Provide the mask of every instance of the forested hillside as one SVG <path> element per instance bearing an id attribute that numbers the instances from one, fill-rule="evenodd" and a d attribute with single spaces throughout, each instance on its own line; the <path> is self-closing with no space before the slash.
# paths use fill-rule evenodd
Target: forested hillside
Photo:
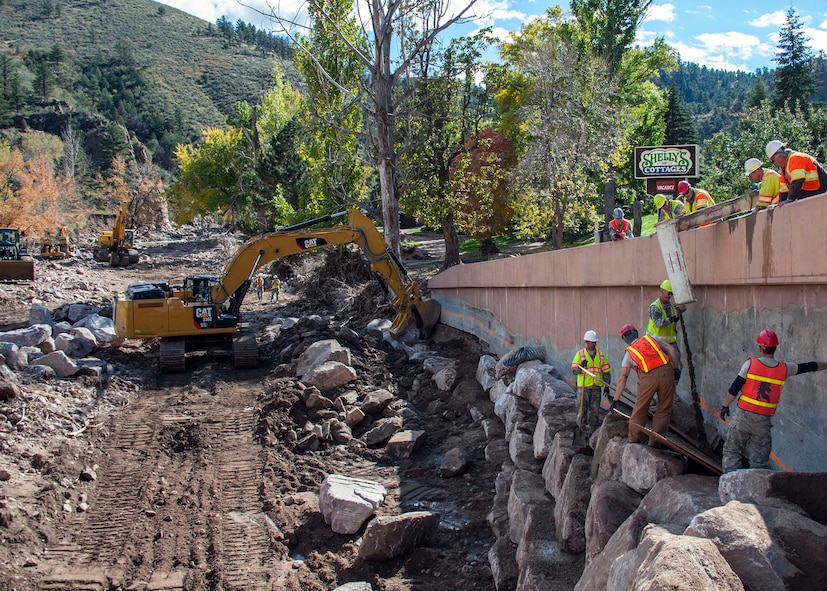
<path id="1" fill-rule="evenodd" d="M 285 42 L 249 26 L 236 35 L 233 26 L 221 28 L 180 11 L 149 0 L 1 0 L 0 5 L 0 80 L 5 91 L 12 86 L 14 99 L 0 109 L 0 126 L 11 126 L 13 114 L 33 115 L 60 111 L 63 117 L 28 117 L 28 125 L 60 135 L 72 113 L 85 118 L 101 114 L 107 121 L 122 124 L 150 149 L 156 162 L 171 170 L 174 145 L 198 140 L 203 129 L 223 125 L 227 117 L 235 114 L 235 103 L 244 100 L 254 105 L 269 86 L 274 64 L 290 57 Z M 119 146 L 110 146 L 105 152 L 116 153 Z"/>

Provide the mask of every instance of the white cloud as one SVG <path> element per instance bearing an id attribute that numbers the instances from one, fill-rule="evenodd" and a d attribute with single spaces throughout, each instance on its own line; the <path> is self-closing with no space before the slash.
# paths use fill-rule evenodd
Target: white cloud
<path id="1" fill-rule="evenodd" d="M 775 11 L 775 12 L 763 14 L 757 18 L 747 22 L 751 26 L 759 28 L 774 27 L 780 27 L 784 25 L 786 18 L 785 11 Z"/>
<path id="2" fill-rule="evenodd" d="M 669 3 L 661 5 L 652 5 L 648 10 L 642 22 L 662 21 L 665 22 L 673 22 L 675 18 L 675 6 Z"/>
<path id="3" fill-rule="evenodd" d="M 760 40 L 755 36 L 733 31 L 724 33 L 705 33 L 694 37 L 703 44 L 705 50 L 713 53 L 718 52 L 728 57 L 737 57 L 743 59 L 749 59 L 754 52 L 756 47 L 760 44 Z"/>
<path id="4" fill-rule="evenodd" d="M 827 25 L 827 20 L 819 29 L 815 29 L 806 27 L 802 28 L 804 33 L 810 40 L 808 44 L 815 54 L 820 51 L 827 53 L 827 31 L 825 25 Z"/>

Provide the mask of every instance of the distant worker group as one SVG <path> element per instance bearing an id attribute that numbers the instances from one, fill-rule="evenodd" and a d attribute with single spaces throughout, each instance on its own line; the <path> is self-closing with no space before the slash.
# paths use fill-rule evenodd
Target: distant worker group
<path id="1" fill-rule="evenodd" d="M 787 148 L 781 140 L 771 140 L 766 147 L 766 154 L 771 163 L 778 167 L 778 171 L 764 166 L 760 158 L 749 158 L 744 163 L 744 172 L 758 192 L 758 201 L 754 210 L 760 210 L 783 205 L 807 197 L 827 194 L 827 169 L 811 155 Z M 694 213 L 715 203 L 708 191 L 692 186 L 688 180 L 680 180 L 677 185 L 677 198 L 672 199 L 661 193 L 656 194 L 653 199 L 659 222 Z"/>

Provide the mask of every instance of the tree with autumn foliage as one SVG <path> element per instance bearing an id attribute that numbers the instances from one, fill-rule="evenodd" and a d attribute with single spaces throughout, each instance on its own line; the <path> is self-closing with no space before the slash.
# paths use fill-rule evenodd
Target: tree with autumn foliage
<path id="1" fill-rule="evenodd" d="M 19 228 L 31 239 L 38 239 L 61 226 L 74 226 L 85 219 L 87 210 L 81 203 L 75 185 L 71 180 L 56 174 L 52 160 L 44 154 L 34 154 L 27 158 L 21 149 L 11 148 L 6 144 L 0 144 L 0 226 Z"/>

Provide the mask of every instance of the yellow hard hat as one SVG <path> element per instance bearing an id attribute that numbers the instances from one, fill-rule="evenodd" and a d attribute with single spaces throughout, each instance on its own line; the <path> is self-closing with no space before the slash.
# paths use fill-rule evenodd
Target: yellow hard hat
<path id="1" fill-rule="evenodd" d="M 662 194 L 656 194 L 654 198 L 654 202 L 656 209 L 657 210 L 661 209 L 664 205 L 666 201 L 666 197 Z"/>
<path id="2" fill-rule="evenodd" d="M 667 279 L 660 284 L 660 289 L 662 289 L 669 292 L 672 292 L 671 280 Z"/>

